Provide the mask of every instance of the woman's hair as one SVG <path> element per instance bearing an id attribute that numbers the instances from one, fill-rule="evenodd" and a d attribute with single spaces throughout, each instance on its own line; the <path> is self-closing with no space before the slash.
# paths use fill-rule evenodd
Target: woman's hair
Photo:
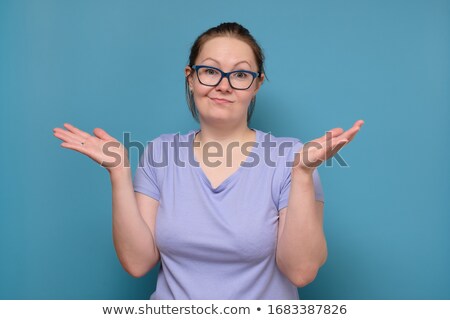
<path id="1" fill-rule="evenodd" d="M 237 23 L 231 22 L 233 23 L 223 23 L 206 31 L 199 36 L 192 45 L 189 57 L 189 67 L 193 66 L 204 44 L 209 40 L 218 37 L 230 37 L 238 39 L 248 44 L 251 48 L 254 54 L 259 72 L 260 74 L 265 73 L 264 68 L 264 59 L 265 59 L 263 51 L 257 42 L 250 33 L 248 29 Z M 190 110 L 194 118 L 197 122 L 199 121 L 197 108 L 194 101 L 193 95 L 190 89 L 188 81 L 188 77 L 186 77 L 185 84 L 186 99 Z M 256 97 L 254 97 L 251 102 L 247 114 L 247 123 L 249 123 L 256 103 Z"/>

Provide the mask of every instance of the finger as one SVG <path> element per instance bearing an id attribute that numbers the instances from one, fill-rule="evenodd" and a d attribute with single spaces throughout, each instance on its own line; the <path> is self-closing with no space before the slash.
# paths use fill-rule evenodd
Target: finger
<path id="1" fill-rule="evenodd" d="M 55 130 L 54 132 L 54 136 L 60 139 L 65 142 L 70 143 L 81 145 L 82 140 L 81 142 L 80 138 L 75 136 L 69 132 L 65 131 L 60 129 L 61 130 Z"/>
<path id="2" fill-rule="evenodd" d="M 326 157 L 327 159 L 333 156 L 341 149 L 347 144 L 350 142 L 346 139 L 343 139 L 339 137 L 339 138 L 334 140 L 327 148 L 325 155 L 325 159 Z"/>
<path id="3" fill-rule="evenodd" d="M 332 142 L 331 147 L 331 148 L 333 151 L 338 148 L 342 148 L 345 145 L 349 143 L 349 140 L 347 139 L 343 139 L 339 137 L 339 138 Z"/>
<path id="4" fill-rule="evenodd" d="M 83 131 L 68 123 L 64 123 L 64 127 L 68 129 L 71 132 L 78 135 L 83 138 L 83 140 L 87 139 L 90 135 L 87 133 Z"/>
<path id="5" fill-rule="evenodd" d="M 349 141 L 345 140 L 341 140 L 336 146 L 334 150 L 334 151 L 333 155 L 340 151 L 341 149 L 349 143 Z"/>
<path id="6" fill-rule="evenodd" d="M 340 135 L 345 131 L 341 128 L 334 128 L 329 131 L 328 132 L 330 133 L 332 137 L 335 137 Z"/>
<path id="7" fill-rule="evenodd" d="M 80 152 L 80 153 L 85 155 L 89 157 L 95 161 L 98 161 L 95 159 L 94 152 L 93 153 L 91 149 L 85 147 L 78 143 L 71 143 L 63 142 L 62 144 L 61 142 L 61 147 L 63 147 L 67 149 L 69 149 Z"/>
<path id="8" fill-rule="evenodd" d="M 359 128 L 358 130 L 354 130 L 356 131 L 347 138 L 349 141 L 352 141 L 356 135 L 359 131 Z"/>
<path id="9" fill-rule="evenodd" d="M 361 128 L 364 124 L 365 122 L 362 120 L 357 120 L 354 125 L 355 126 L 359 126 Z"/>
<path id="10" fill-rule="evenodd" d="M 65 147 L 63 148 L 69 149 L 80 152 L 81 153 L 85 153 L 85 149 L 83 147 L 80 143 L 76 143 L 64 142 L 62 144 L 61 142 L 61 147 Z"/>
<path id="11" fill-rule="evenodd" d="M 351 128 L 342 134 L 342 137 L 348 140 L 349 142 L 353 140 L 353 139 L 359 131 L 364 123 L 364 121 L 362 120 L 357 120 Z"/>
<path id="12" fill-rule="evenodd" d="M 341 135 L 344 131 L 342 128 L 334 128 L 328 131 L 327 131 L 325 135 L 316 140 L 318 142 L 324 142 L 328 140 L 330 140 L 334 137 Z"/>
<path id="13" fill-rule="evenodd" d="M 340 136 L 340 138 L 347 139 L 349 141 L 351 141 L 359 131 L 361 127 L 356 125 L 355 125 Z"/>
<path id="14" fill-rule="evenodd" d="M 95 136 L 103 140 L 111 141 L 109 140 L 118 141 L 107 133 L 107 132 L 100 128 L 95 128 L 93 132 Z"/>
<path id="15" fill-rule="evenodd" d="M 80 143 L 86 140 L 78 135 L 66 130 L 59 128 L 55 128 L 54 131 L 54 133 L 58 133 L 63 136 L 66 137 L 72 141 L 76 141 L 79 143 Z"/>

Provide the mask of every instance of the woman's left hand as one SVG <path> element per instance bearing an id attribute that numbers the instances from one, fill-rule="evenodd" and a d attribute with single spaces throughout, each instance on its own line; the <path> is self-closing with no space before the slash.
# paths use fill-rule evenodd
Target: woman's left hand
<path id="1" fill-rule="evenodd" d="M 305 144 L 301 150 L 297 153 L 295 157 L 293 171 L 301 173 L 307 173 L 311 174 L 314 170 L 317 167 L 326 160 L 334 156 L 343 146 L 347 144 L 353 139 L 360 129 L 364 122 L 363 120 L 357 120 L 349 130 L 345 131 L 341 128 L 335 128 L 329 131 L 327 131 L 325 135 L 309 142 Z"/>

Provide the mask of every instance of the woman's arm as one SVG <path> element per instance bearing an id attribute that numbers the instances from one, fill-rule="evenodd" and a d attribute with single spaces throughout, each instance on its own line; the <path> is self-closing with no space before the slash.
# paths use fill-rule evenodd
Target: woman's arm
<path id="1" fill-rule="evenodd" d="M 281 272 L 293 283 L 298 287 L 302 287 L 313 281 L 319 269 L 325 262 L 327 255 L 327 249 L 325 237 L 323 230 L 323 202 L 315 200 L 315 194 L 312 174 L 306 174 L 304 175 L 291 175 L 291 188 L 288 201 L 288 207 L 280 210 L 279 223 L 278 242 L 276 256 L 277 264 Z"/>
<path id="2" fill-rule="evenodd" d="M 122 265 L 127 272 L 135 277 L 139 277 L 143 276 L 156 265 L 160 257 L 159 252 L 155 243 L 155 226 L 156 218 L 159 202 L 152 198 L 142 194 L 134 192 L 132 182 L 131 171 L 128 167 L 122 170 L 112 171 L 110 176 L 112 188 L 112 215 L 113 237 L 114 244 L 117 255 Z"/>
<path id="3" fill-rule="evenodd" d="M 364 122 L 358 119 L 350 130 L 345 131 L 340 128 L 333 129 L 323 136 L 304 145 L 300 152 L 295 154 L 294 165 L 291 172 L 291 184 L 287 208 L 280 210 L 279 230 L 276 257 L 277 264 L 279 268 L 291 282 L 300 287 L 304 286 L 313 281 L 317 274 L 318 270 L 325 262 L 327 255 L 327 249 L 325 237 L 323 230 L 323 203 L 315 200 L 315 193 L 313 177 L 313 172 L 323 161 L 334 156 L 341 148 L 352 140 L 360 129 Z"/>
<path id="4" fill-rule="evenodd" d="M 156 200 L 147 196 L 134 192 L 127 151 L 121 143 L 101 129 L 95 128 L 93 136 L 71 125 L 64 124 L 65 129 L 59 128 L 54 128 L 54 135 L 63 141 L 62 147 L 82 153 L 106 168 L 110 175 L 112 190 L 112 215 L 113 239 L 116 252 L 121 263 L 127 272 L 136 277 L 144 276 L 159 260 L 159 253 L 154 241 L 156 215 L 159 204 Z"/>

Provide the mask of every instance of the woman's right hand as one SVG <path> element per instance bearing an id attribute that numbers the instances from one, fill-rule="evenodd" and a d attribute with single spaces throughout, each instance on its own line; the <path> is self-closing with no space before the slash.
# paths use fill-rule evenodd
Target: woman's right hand
<path id="1" fill-rule="evenodd" d="M 119 141 L 111 136 L 102 129 L 96 127 L 93 131 L 94 135 L 91 135 L 77 128 L 70 124 L 66 123 L 64 125 L 65 129 L 61 128 L 53 128 L 54 136 L 62 140 L 61 146 L 65 148 L 74 150 L 86 155 L 105 168 L 111 173 L 116 170 L 120 170 L 129 167 L 128 153 L 126 149 Z"/>

